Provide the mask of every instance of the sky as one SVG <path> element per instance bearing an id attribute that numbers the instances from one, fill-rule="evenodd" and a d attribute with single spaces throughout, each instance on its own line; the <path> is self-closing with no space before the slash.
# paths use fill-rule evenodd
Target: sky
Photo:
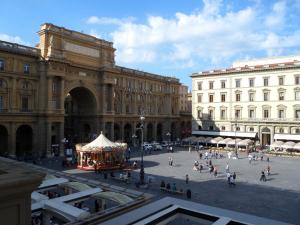
<path id="1" fill-rule="evenodd" d="M 229 1 L 221 0 L 163 0 L 159 1 L 149 0 L 62 0 L 1 0 L 0 29 L 0 40 L 18 43 L 31 46 L 35 46 L 39 41 L 37 33 L 41 24 L 48 22 L 113 42 L 116 49 L 116 64 L 139 70 L 178 78 L 183 83 L 191 87 L 191 80 L 190 75 L 197 72 L 230 67 L 234 61 L 267 57 L 291 55 L 300 55 L 300 21 L 298 15 L 300 15 L 300 0 L 233 0 Z"/>

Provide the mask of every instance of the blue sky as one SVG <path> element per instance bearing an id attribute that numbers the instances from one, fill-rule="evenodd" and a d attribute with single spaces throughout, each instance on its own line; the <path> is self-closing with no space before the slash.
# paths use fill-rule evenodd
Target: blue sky
<path id="1" fill-rule="evenodd" d="M 191 86 L 191 80 L 189 76 L 194 72 L 220 68 L 230 67 L 233 61 L 256 58 L 283 55 L 300 55 L 300 49 L 300 0 L 279 0 L 275 1 L 259 0 L 230 1 L 214 0 L 165 0 L 161 1 L 145 0 L 112 0 L 108 1 L 92 0 L 44 0 L 29 0 L 25 1 L 17 0 L 1 0 L 0 27 L 0 39 L 32 46 L 39 42 L 37 33 L 42 23 L 48 22 L 114 42 L 116 50 L 116 64 L 153 73 L 178 77 L 181 82 Z"/>

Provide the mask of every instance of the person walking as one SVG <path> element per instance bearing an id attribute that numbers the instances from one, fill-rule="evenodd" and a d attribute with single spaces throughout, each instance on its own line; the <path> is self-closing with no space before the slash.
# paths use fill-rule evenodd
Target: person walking
<path id="1" fill-rule="evenodd" d="M 226 174 L 228 184 L 230 187 L 230 179 L 231 175 L 228 171 Z"/>
<path id="2" fill-rule="evenodd" d="M 236 173 L 234 172 L 232 176 L 233 180 L 234 184 L 236 180 Z"/>
<path id="3" fill-rule="evenodd" d="M 226 169 L 226 173 L 229 173 L 229 164 L 227 162 Z"/>
<path id="4" fill-rule="evenodd" d="M 174 158 L 170 157 L 170 166 L 173 166 L 173 159 Z"/>
<path id="5" fill-rule="evenodd" d="M 185 180 L 187 185 L 189 181 L 189 177 L 187 173 L 185 178 L 187 178 Z"/>
<path id="6" fill-rule="evenodd" d="M 216 179 L 217 175 L 217 168 L 218 167 L 214 166 L 214 176 Z"/>
<path id="7" fill-rule="evenodd" d="M 203 165 L 201 164 L 200 163 L 199 169 L 200 173 L 201 173 L 203 169 Z"/>
<path id="8" fill-rule="evenodd" d="M 260 181 L 262 181 L 266 182 L 266 177 L 264 171 L 261 171 L 261 174 Z"/>
<path id="9" fill-rule="evenodd" d="M 269 177 L 270 173 L 270 165 L 268 165 L 267 168 L 267 174 Z"/>

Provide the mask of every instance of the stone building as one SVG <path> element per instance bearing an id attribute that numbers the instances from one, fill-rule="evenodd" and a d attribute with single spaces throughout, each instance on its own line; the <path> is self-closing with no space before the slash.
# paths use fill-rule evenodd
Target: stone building
<path id="1" fill-rule="evenodd" d="M 234 63 L 232 68 L 217 70 L 206 71 L 201 73 L 196 73 L 192 75 L 193 99 L 193 134 L 204 134 L 208 135 L 217 133 L 214 131 L 219 131 L 219 136 L 234 136 L 257 139 L 263 145 L 271 145 L 275 140 L 300 141 L 300 56 L 292 56 L 290 57 L 281 57 L 239 62 Z"/>
<path id="2" fill-rule="evenodd" d="M 184 85 L 181 85 L 179 88 L 179 110 L 181 119 L 180 128 L 180 133 L 181 131 L 180 137 L 182 138 L 187 137 L 191 135 L 191 130 L 192 112 L 191 108 L 192 103 L 191 98 L 191 94 L 188 89 L 188 86 Z"/>
<path id="3" fill-rule="evenodd" d="M 85 142 L 102 131 L 111 139 L 131 142 L 134 133 L 138 140 L 140 136 L 136 129 L 139 125 L 139 118 L 142 113 L 146 118 L 144 125 L 144 140 L 147 141 L 167 139 L 166 133 L 170 132 L 172 140 L 180 136 L 179 90 L 180 84 L 178 79 L 149 73 L 122 67 L 115 65 L 113 43 L 88 35 L 46 23 L 42 25 L 39 32 L 40 40 L 39 44 L 34 48 L 2 41 L 0 43 L 0 149 L 2 154 L 7 153 L 11 155 L 23 155 L 37 153 L 45 155 L 51 151 L 51 146 L 56 145 L 62 150 L 63 146 L 61 140 L 65 138 L 71 142 Z"/>

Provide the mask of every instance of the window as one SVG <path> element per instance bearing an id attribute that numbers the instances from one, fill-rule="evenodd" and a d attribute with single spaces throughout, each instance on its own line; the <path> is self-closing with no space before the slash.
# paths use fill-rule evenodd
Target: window
<path id="1" fill-rule="evenodd" d="M 250 132 L 253 132 L 254 130 L 253 126 L 252 128 L 251 126 L 249 129 Z"/>
<path id="2" fill-rule="evenodd" d="M 265 119 L 269 118 L 269 110 L 268 109 L 264 109 L 263 112 L 263 118 Z"/>
<path id="3" fill-rule="evenodd" d="M 214 95 L 213 94 L 209 94 L 209 102 L 213 102 L 214 100 Z"/>
<path id="4" fill-rule="evenodd" d="M 1 78 L 0 81 L 0 88 L 4 88 L 4 82 Z"/>
<path id="5" fill-rule="evenodd" d="M 24 74 L 29 74 L 30 70 L 30 65 L 29 64 L 25 64 L 24 67 Z"/>
<path id="6" fill-rule="evenodd" d="M 269 92 L 264 92 L 264 101 L 268 101 L 269 99 Z"/>
<path id="7" fill-rule="evenodd" d="M 236 101 L 240 101 L 240 93 L 237 93 L 236 96 Z"/>
<path id="8" fill-rule="evenodd" d="M 223 125 L 221 128 L 222 131 L 225 131 L 226 129 L 225 125 L 224 127 Z"/>
<path id="9" fill-rule="evenodd" d="M 53 81 L 52 86 L 52 93 L 57 93 L 57 82 L 55 81 Z"/>
<path id="10" fill-rule="evenodd" d="M 221 81 L 221 87 L 222 89 L 226 88 L 226 81 Z"/>
<path id="11" fill-rule="evenodd" d="M 284 77 L 279 77 L 278 80 L 279 85 L 284 85 Z"/>
<path id="12" fill-rule="evenodd" d="M 284 112 L 284 110 L 283 109 L 279 109 L 278 112 L 278 117 L 279 119 L 283 119 L 285 117 Z"/>
<path id="13" fill-rule="evenodd" d="M 300 75 L 296 75 L 298 76 L 295 76 L 295 84 L 300 84 Z"/>
<path id="14" fill-rule="evenodd" d="M 279 128 L 279 133 L 284 133 L 284 129 L 283 128 Z"/>
<path id="15" fill-rule="evenodd" d="M 209 130 L 214 130 L 214 127 L 213 126 L 209 126 Z"/>
<path id="16" fill-rule="evenodd" d="M 198 130 L 202 130 L 202 127 L 200 126 L 198 126 Z"/>
<path id="17" fill-rule="evenodd" d="M 280 101 L 284 100 L 284 92 L 279 92 L 279 99 Z"/>
<path id="18" fill-rule="evenodd" d="M 29 85 L 28 82 L 24 81 L 22 84 L 22 88 L 24 89 L 28 89 Z"/>
<path id="19" fill-rule="evenodd" d="M 296 119 L 300 119 L 300 110 L 296 109 L 298 110 L 295 110 L 295 117 Z"/>
<path id="20" fill-rule="evenodd" d="M 4 64 L 4 60 L 0 59 L 0 71 L 4 71 L 4 67 L 5 65 Z"/>
<path id="21" fill-rule="evenodd" d="M 252 102 L 254 101 L 254 93 L 249 93 L 249 101 Z"/>
<path id="22" fill-rule="evenodd" d="M 221 102 L 225 102 L 226 100 L 226 94 L 221 94 Z"/>
<path id="23" fill-rule="evenodd" d="M 296 91 L 295 94 L 295 100 L 300 100 L 300 91 Z"/>
<path id="24" fill-rule="evenodd" d="M 236 110 L 235 111 L 235 119 L 240 119 L 241 117 L 241 111 L 242 110 L 238 109 Z"/>
<path id="25" fill-rule="evenodd" d="M 240 86 L 240 79 L 236 79 L 238 80 L 235 80 L 236 86 L 238 89 Z"/>
<path id="26" fill-rule="evenodd" d="M 264 86 L 268 86 L 269 84 L 269 78 L 263 78 Z"/>
<path id="27" fill-rule="evenodd" d="M 198 82 L 197 85 L 198 83 L 198 90 L 202 90 L 202 82 Z"/>
<path id="28" fill-rule="evenodd" d="M 0 113 L 2 111 L 4 107 L 3 100 L 3 96 L 0 96 Z"/>
<path id="29" fill-rule="evenodd" d="M 295 131 L 295 133 L 299 134 L 300 133 L 300 129 L 298 127 Z"/>
<path id="30" fill-rule="evenodd" d="M 197 114 L 197 118 L 200 119 L 202 118 L 202 110 L 198 109 Z"/>
<path id="31" fill-rule="evenodd" d="M 23 112 L 27 112 L 28 110 L 28 97 L 26 96 L 27 97 L 23 96 L 21 100 L 21 109 Z"/>
<path id="32" fill-rule="evenodd" d="M 130 112 L 129 107 L 129 105 L 126 105 L 126 113 L 129 113 Z"/>
<path id="33" fill-rule="evenodd" d="M 221 110 L 221 116 L 220 114 L 221 119 L 225 119 L 226 117 L 226 110 L 224 109 Z"/>
<path id="34" fill-rule="evenodd" d="M 250 78 L 252 79 L 249 79 L 249 87 L 254 87 L 254 78 Z"/>
<path id="35" fill-rule="evenodd" d="M 254 119 L 255 117 L 255 110 L 254 109 L 250 109 L 249 112 L 249 117 L 250 119 Z"/>
<path id="36" fill-rule="evenodd" d="M 209 83 L 209 89 L 213 89 L 214 87 L 214 83 L 215 82 L 211 81 Z"/>
<path id="37" fill-rule="evenodd" d="M 213 119 L 214 117 L 214 111 L 212 110 L 207 111 L 209 112 L 209 114 L 208 117 L 209 115 L 208 119 Z"/>
<path id="38" fill-rule="evenodd" d="M 236 131 L 240 131 L 240 127 L 236 127 Z"/>
<path id="39" fill-rule="evenodd" d="M 198 96 L 198 103 L 201 103 L 202 101 L 202 94 L 198 94 L 197 98 Z"/>

